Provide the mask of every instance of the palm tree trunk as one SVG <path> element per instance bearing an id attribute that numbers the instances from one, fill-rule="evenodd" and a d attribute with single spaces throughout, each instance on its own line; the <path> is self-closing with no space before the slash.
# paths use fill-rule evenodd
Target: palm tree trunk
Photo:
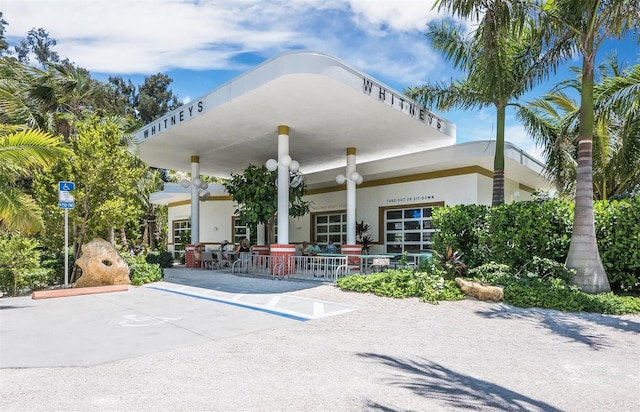
<path id="1" fill-rule="evenodd" d="M 498 206 L 504 204 L 504 166 L 505 162 L 504 157 L 504 153 L 506 106 L 500 104 L 497 108 L 497 122 L 496 145 L 494 157 L 493 187 L 492 206 Z"/>
<path id="2" fill-rule="evenodd" d="M 126 233 L 126 231 L 124 228 L 120 228 L 120 238 L 121 244 L 127 251 L 128 249 L 128 241 Z"/>
<path id="3" fill-rule="evenodd" d="M 566 266 L 577 271 L 570 282 L 576 285 L 583 291 L 589 293 L 597 293 L 610 291 L 610 285 L 600 257 L 595 233 L 593 177 L 592 166 L 593 161 L 592 154 L 594 113 L 593 90 L 594 79 L 593 72 L 593 58 L 585 54 L 583 58 L 582 88 L 581 95 L 580 124 L 580 134 L 578 146 L 578 162 L 576 182 L 576 195 L 573 231 L 567 258 Z"/>

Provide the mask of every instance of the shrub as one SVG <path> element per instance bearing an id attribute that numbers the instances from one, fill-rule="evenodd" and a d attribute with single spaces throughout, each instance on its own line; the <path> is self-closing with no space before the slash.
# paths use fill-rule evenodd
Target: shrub
<path id="1" fill-rule="evenodd" d="M 468 277 L 472 278 L 476 280 L 494 285 L 500 285 L 505 286 L 517 281 L 518 279 L 508 265 L 496 263 L 497 262 L 490 262 L 471 269 L 468 272 Z"/>
<path id="2" fill-rule="evenodd" d="M 518 273 L 530 278 L 534 277 L 538 277 L 542 279 L 546 279 L 555 278 L 560 279 L 567 283 L 571 280 L 575 273 L 575 270 L 568 268 L 563 264 L 547 258 L 541 258 L 537 256 L 533 256 L 532 260 L 524 265 Z"/>
<path id="3" fill-rule="evenodd" d="M 145 256 L 141 255 L 134 255 L 126 252 L 121 254 L 122 256 L 129 266 L 131 284 L 135 286 L 139 286 L 143 284 L 154 282 L 162 280 L 163 275 L 162 270 L 158 264 L 151 264 L 146 262 Z"/>
<path id="4" fill-rule="evenodd" d="M 353 275 L 338 279 L 337 286 L 344 290 L 366 293 L 372 293 L 378 296 L 398 298 L 417 297 L 424 301 L 428 301 L 435 304 L 440 300 L 462 300 L 464 296 L 454 281 L 444 279 L 441 272 L 432 273 L 418 272 L 408 269 L 400 269 L 398 270 L 388 270 L 384 272 L 368 275 Z"/>
<path id="5" fill-rule="evenodd" d="M 462 258 L 462 254 L 458 251 L 454 251 L 450 244 L 446 249 L 445 253 L 441 255 L 437 252 L 433 252 L 436 258 L 436 263 L 445 271 L 447 279 L 452 280 L 456 277 L 464 275 L 463 272 L 465 272 L 468 266 L 463 262 Z"/>
<path id="6" fill-rule="evenodd" d="M 535 278 L 531 279 L 523 279 L 504 288 L 504 302 L 516 306 L 525 308 L 534 307 L 575 312 L 592 312 L 608 314 L 640 313 L 640 297 L 619 296 L 612 293 L 590 294 L 582 292 L 575 286 L 571 286 L 561 279 L 548 279 Z"/>
<path id="7" fill-rule="evenodd" d="M 20 236 L 0 236 L 0 286 L 2 292 L 14 296 L 24 289 L 30 286 L 30 278 L 36 278 L 42 275 L 43 272 L 38 272 L 40 261 L 40 253 L 38 249 L 39 244 L 36 240 Z M 44 277 L 50 276 L 44 273 Z"/>
<path id="8" fill-rule="evenodd" d="M 162 268 L 168 268 L 173 267 L 173 260 L 174 262 L 173 256 L 171 252 L 165 252 L 150 252 L 147 254 L 145 259 L 147 263 L 154 264 L 158 264 Z"/>
<path id="9" fill-rule="evenodd" d="M 458 205 L 445 207 L 435 208 L 432 215 L 432 225 L 437 229 L 432 238 L 434 251 L 443 256 L 449 246 L 464 256 L 465 262 L 469 267 L 475 267 L 480 265 L 484 262 L 488 255 L 487 245 L 489 225 L 489 207 L 480 205 Z"/>
<path id="10" fill-rule="evenodd" d="M 602 201 L 594 203 L 594 209 L 596 225 L 596 232 L 600 256 L 609 280 L 613 289 L 623 291 L 640 290 L 640 194 L 632 198 L 615 201 Z"/>
<path id="11" fill-rule="evenodd" d="M 495 207 L 491 209 L 490 220 L 490 231 L 488 243 L 491 251 L 491 259 L 515 267 L 522 267 L 532 260 L 536 256 L 561 262 L 565 261 L 569 246 L 572 228 L 573 213 L 570 202 L 558 200 L 536 200 L 516 202 Z"/>

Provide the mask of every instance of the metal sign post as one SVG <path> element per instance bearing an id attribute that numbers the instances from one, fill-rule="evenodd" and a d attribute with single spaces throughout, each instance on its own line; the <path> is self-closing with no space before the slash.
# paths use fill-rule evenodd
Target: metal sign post
<path id="1" fill-rule="evenodd" d="M 68 287 L 68 214 L 68 210 L 74 208 L 74 197 L 70 193 L 70 191 L 74 190 L 75 186 L 74 182 L 67 182 L 61 181 L 59 184 L 59 198 L 58 207 L 64 209 L 64 261 L 65 283 L 65 287 Z"/>

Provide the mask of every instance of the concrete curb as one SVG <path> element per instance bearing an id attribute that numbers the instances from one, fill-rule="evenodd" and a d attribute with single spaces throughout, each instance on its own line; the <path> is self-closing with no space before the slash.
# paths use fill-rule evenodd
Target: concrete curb
<path id="1" fill-rule="evenodd" d="M 128 291 L 129 285 L 111 285 L 109 286 L 86 287 L 80 288 L 75 288 L 51 290 L 39 291 L 34 291 L 32 294 L 32 299 L 44 299 L 62 297 L 83 295 L 115 292 L 124 291 Z"/>

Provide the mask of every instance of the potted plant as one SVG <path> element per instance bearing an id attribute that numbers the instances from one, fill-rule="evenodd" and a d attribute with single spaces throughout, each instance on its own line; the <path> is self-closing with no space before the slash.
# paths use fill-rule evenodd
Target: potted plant
<path id="1" fill-rule="evenodd" d="M 370 244 L 374 240 L 367 233 L 370 227 L 369 224 L 365 224 L 364 221 L 358 222 L 356 220 L 356 238 L 357 236 L 356 242 L 362 246 L 362 254 L 369 254 L 369 250 Z"/>

